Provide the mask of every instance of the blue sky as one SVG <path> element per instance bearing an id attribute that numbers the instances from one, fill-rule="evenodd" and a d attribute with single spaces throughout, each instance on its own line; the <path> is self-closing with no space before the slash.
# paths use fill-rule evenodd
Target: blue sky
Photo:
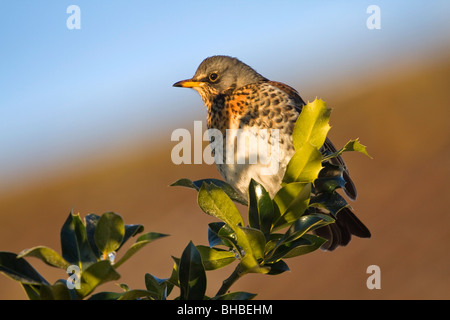
<path id="1" fill-rule="evenodd" d="M 412 54 L 421 54 L 426 60 L 435 47 L 449 44 L 450 22 L 450 1 L 159 1 L 92 1 L 82 0 L 60 1 L 2 0 L 0 8 L 0 191 L 12 184 L 26 182 L 31 173 L 117 149 L 138 140 L 170 139 L 157 133 L 173 131 L 182 119 L 203 116 L 200 99 L 195 93 L 171 87 L 174 82 L 192 76 L 197 66 L 205 57 L 216 54 L 225 54 L 238 57 L 268 78 L 302 85 L 300 92 L 319 85 L 327 85 L 346 74 L 369 73 L 386 63 L 395 63 Z M 81 8 L 81 30 L 70 30 L 66 27 L 67 7 L 73 3 Z M 381 30 L 368 30 L 366 26 L 367 8 L 372 3 L 381 8 Z"/>

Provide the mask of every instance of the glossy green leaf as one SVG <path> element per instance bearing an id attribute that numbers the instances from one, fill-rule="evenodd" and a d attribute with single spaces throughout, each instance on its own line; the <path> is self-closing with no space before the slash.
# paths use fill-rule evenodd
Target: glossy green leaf
<path id="1" fill-rule="evenodd" d="M 290 270 L 288 266 L 283 260 L 280 260 L 276 262 L 271 264 L 266 264 L 266 266 L 270 267 L 270 272 L 269 270 L 268 275 L 277 275 L 285 272 Z"/>
<path id="2" fill-rule="evenodd" d="M 0 272 L 11 278 L 24 284 L 33 285 L 50 284 L 23 258 L 18 258 L 17 254 L 9 252 L 0 252 Z"/>
<path id="3" fill-rule="evenodd" d="M 123 292 L 100 292 L 95 294 L 94 294 L 89 297 L 88 300 L 117 300 L 125 293 Z"/>
<path id="4" fill-rule="evenodd" d="M 322 155 L 318 148 L 306 142 L 300 149 L 296 151 L 294 155 L 290 160 L 287 166 L 283 180 L 284 184 L 295 182 L 312 182 L 318 177 L 319 173 L 322 169 Z"/>
<path id="5" fill-rule="evenodd" d="M 235 253 L 228 251 L 219 249 L 211 248 L 207 246 L 198 245 L 197 248 L 201 256 L 202 262 L 204 266 L 205 270 L 213 270 L 218 269 L 224 267 L 228 265 L 236 260 Z"/>
<path id="6" fill-rule="evenodd" d="M 294 222 L 279 241 L 279 245 L 284 243 L 293 241 L 303 236 L 308 232 L 318 228 L 329 224 L 334 222 L 335 220 L 329 216 L 322 214 L 313 214 L 309 215 L 304 215 Z"/>
<path id="7" fill-rule="evenodd" d="M 240 256 L 241 256 L 241 260 L 240 265 L 241 263 L 242 274 L 249 273 L 267 273 L 270 269 L 267 267 L 261 266 L 258 260 L 259 255 L 260 257 L 259 251 L 260 252 L 258 248 L 254 251 L 250 244 L 251 243 L 244 235 L 245 235 L 242 230 L 237 239 L 241 239 L 240 244 L 238 241 L 238 244 L 241 249 L 242 250 L 238 251 Z M 256 252 L 256 257 L 255 255 Z"/>
<path id="8" fill-rule="evenodd" d="M 143 298 L 148 298 L 152 296 L 152 293 L 146 290 L 143 290 L 138 289 L 134 290 L 128 290 L 124 292 L 100 292 L 96 294 L 94 294 L 87 300 L 139 300 Z"/>
<path id="9" fill-rule="evenodd" d="M 138 300 L 144 298 L 148 298 L 152 297 L 152 292 L 150 292 L 146 290 L 137 289 L 133 289 L 125 292 L 117 299 L 120 300 Z"/>
<path id="10" fill-rule="evenodd" d="M 310 237 L 311 235 L 306 233 L 334 222 L 334 219 L 329 216 L 322 214 L 313 214 L 309 215 L 305 215 L 296 220 L 286 232 L 269 251 L 266 256 L 266 261 L 277 261 L 280 259 L 307 253 L 315 250 L 321 246 L 324 242 L 324 239 L 316 236 Z"/>
<path id="11" fill-rule="evenodd" d="M 102 255 L 102 254 L 97 247 L 97 246 L 95 242 L 95 232 L 97 224 L 101 217 L 95 214 L 92 213 L 87 215 L 84 217 L 85 222 L 87 239 L 92 251 L 98 259 L 100 259 Z"/>
<path id="12" fill-rule="evenodd" d="M 67 286 L 65 282 L 65 281 L 60 280 L 62 281 L 58 281 L 53 285 L 41 285 L 40 288 L 40 299 L 43 300 L 71 300 L 75 298 L 71 293 Z"/>
<path id="13" fill-rule="evenodd" d="M 206 275 L 200 253 L 192 242 L 190 242 L 183 252 L 180 260 L 179 271 L 180 293 L 180 299 L 185 300 L 203 300 L 206 289 Z"/>
<path id="14" fill-rule="evenodd" d="M 148 244 L 158 239 L 168 236 L 168 235 L 160 233 L 152 232 L 150 232 L 140 236 L 136 241 L 126 252 L 115 264 L 114 262 L 114 267 L 117 268 L 120 266 L 138 251 Z"/>
<path id="15" fill-rule="evenodd" d="M 290 242 L 286 242 L 278 246 L 276 246 L 269 256 L 266 257 L 266 260 L 268 263 L 273 262 L 271 263 L 276 262 L 287 257 L 288 253 L 295 249 L 296 248 L 302 246 L 310 246 L 313 244 L 305 237 L 301 237 L 303 238 L 300 238 Z"/>
<path id="16" fill-rule="evenodd" d="M 267 256 L 270 251 L 272 251 L 279 242 L 279 241 L 283 236 L 283 234 L 279 233 L 271 233 L 269 239 L 266 243 L 265 250 L 265 256 Z"/>
<path id="17" fill-rule="evenodd" d="M 96 256 L 100 259 L 102 257 L 102 253 L 99 251 L 95 242 L 95 232 L 97 225 L 98 221 L 100 220 L 100 216 L 94 214 L 90 214 L 86 216 L 85 215 L 85 219 L 87 235 L 88 240 L 91 247 Z M 120 249 L 128 239 L 135 236 L 139 233 L 143 232 L 145 226 L 138 224 L 133 224 L 129 225 L 125 224 L 124 226 L 125 230 L 124 235 L 122 241 L 120 245 L 115 251 L 119 251 Z"/>
<path id="18" fill-rule="evenodd" d="M 123 239 L 119 247 L 116 251 L 120 250 L 120 249 L 128 239 L 135 236 L 139 233 L 142 233 L 144 230 L 144 226 L 140 224 L 133 224 L 129 225 L 125 224 L 125 231 Z"/>
<path id="19" fill-rule="evenodd" d="M 354 139 L 356 140 L 352 140 L 348 141 L 344 147 L 332 154 L 328 155 L 323 159 L 324 161 L 340 156 L 343 152 L 354 151 L 362 153 L 372 159 L 372 157 L 367 153 L 366 146 L 362 145 L 359 141 L 359 139 Z"/>
<path id="20" fill-rule="evenodd" d="M 145 284 L 146 288 L 156 300 L 165 300 L 167 296 L 168 286 L 168 279 L 160 279 L 148 273 L 146 274 L 145 275 Z"/>
<path id="21" fill-rule="evenodd" d="M 246 242 L 245 246 L 241 245 L 242 249 L 246 250 L 247 247 L 251 249 L 251 253 L 254 258 L 258 261 L 264 258 L 264 250 L 266 242 L 264 234 L 260 230 L 252 228 L 246 227 L 239 227 L 245 233 Z M 240 240 L 238 235 L 237 243 L 240 244 Z"/>
<path id="22" fill-rule="evenodd" d="M 299 150 L 307 143 L 320 149 L 324 143 L 330 127 L 328 123 L 330 118 L 331 110 L 322 99 L 316 99 L 312 102 L 309 102 L 301 108 L 302 110 L 295 124 L 292 137 L 295 150 Z"/>
<path id="23" fill-rule="evenodd" d="M 81 274 L 80 281 L 80 289 L 76 289 L 77 293 L 80 297 L 85 297 L 91 293 L 96 287 L 104 283 L 115 280 L 119 280 L 120 276 L 112 266 L 108 260 L 104 260 L 95 263 L 86 268 Z"/>
<path id="24" fill-rule="evenodd" d="M 179 267 L 180 259 L 172 256 L 173 261 L 174 259 L 174 264 L 172 270 L 171 276 L 166 280 L 167 283 L 173 286 L 180 287 L 179 278 Z M 168 291 L 167 295 L 169 295 L 171 290 L 171 287 L 168 286 Z"/>
<path id="25" fill-rule="evenodd" d="M 302 107 L 302 111 L 297 120 L 292 134 L 295 153 L 288 164 L 285 174 L 283 178 L 283 183 L 302 182 L 313 182 L 317 177 L 321 169 L 322 155 L 319 150 L 324 143 L 330 127 L 328 123 L 331 111 L 321 99 L 317 99 Z"/>
<path id="26" fill-rule="evenodd" d="M 173 186 L 182 186 L 195 189 L 195 190 L 199 191 L 203 184 L 203 183 L 210 184 L 214 184 L 220 188 L 234 201 L 244 205 L 248 205 L 246 199 L 242 197 L 242 195 L 236 191 L 233 187 L 224 181 L 216 179 L 203 179 L 195 181 L 192 181 L 188 179 L 180 179 L 170 185 Z"/>
<path id="27" fill-rule="evenodd" d="M 210 247 L 212 247 L 220 245 L 230 246 L 228 242 L 223 241 L 223 240 L 218 234 L 220 230 L 225 224 L 224 222 L 213 222 L 209 224 L 208 225 L 208 242 Z"/>
<path id="28" fill-rule="evenodd" d="M 53 249 L 43 246 L 38 246 L 33 248 L 24 250 L 20 253 L 19 252 L 18 258 L 28 257 L 35 257 L 40 259 L 48 265 L 59 268 L 66 269 L 70 264 L 55 251 Z"/>
<path id="29" fill-rule="evenodd" d="M 113 212 L 107 212 L 102 215 L 98 221 L 96 226 L 94 235 L 95 241 L 97 247 L 103 255 L 103 259 L 106 259 L 109 253 L 114 251 L 118 249 L 121 244 L 124 237 L 125 232 L 125 228 L 123 220 L 121 216 Z"/>
<path id="30" fill-rule="evenodd" d="M 22 282 L 20 283 L 24 290 L 29 300 L 40 300 L 40 286 L 42 285 L 35 285 L 27 284 Z"/>
<path id="31" fill-rule="evenodd" d="M 225 224 L 224 224 L 220 230 L 219 229 L 218 235 L 221 240 L 223 244 L 231 249 L 233 249 L 237 252 L 241 252 L 241 249 L 237 243 L 237 236 L 235 232 L 229 225 Z"/>
<path id="32" fill-rule="evenodd" d="M 268 236 L 271 228 L 274 217 L 274 210 L 273 203 L 271 199 L 269 194 L 263 186 L 257 182 L 255 180 L 251 179 L 248 192 L 249 194 L 249 223 L 250 227 L 261 230 L 264 235 Z"/>
<path id="33" fill-rule="evenodd" d="M 198 203 L 201 209 L 206 213 L 219 219 L 223 221 L 233 228 L 239 225 L 243 225 L 244 223 L 242 217 L 240 213 L 228 195 L 219 187 L 213 184 L 203 183 L 203 184 L 199 191 L 198 196 Z"/>
<path id="34" fill-rule="evenodd" d="M 128 285 L 124 283 L 120 283 L 122 284 L 116 284 L 125 292 L 130 290 L 130 289 Z"/>
<path id="35" fill-rule="evenodd" d="M 201 209 L 206 213 L 218 218 L 226 223 L 234 232 L 233 243 L 237 245 L 237 251 L 241 258 L 241 264 L 243 267 L 244 273 L 251 272 L 258 272 L 263 273 L 268 272 L 268 268 L 262 268 L 259 264 L 254 254 L 252 246 L 249 240 L 253 240 L 248 238 L 246 234 L 240 227 L 244 224 L 240 213 L 231 200 L 222 189 L 212 184 L 209 185 L 204 183 L 200 189 L 198 195 L 198 202 Z"/>
<path id="36" fill-rule="evenodd" d="M 344 208 L 350 208 L 350 206 L 344 198 L 340 194 L 336 192 L 330 193 L 322 193 L 318 195 L 311 198 L 311 206 L 327 209 L 332 215 L 336 218 L 337 213 Z"/>
<path id="37" fill-rule="evenodd" d="M 309 204 L 311 192 L 311 184 L 309 183 L 306 184 L 302 183 L 291 183 L 286 185 L 281 189 L 278 192 L 274 198 L 274 201 L 277 205 L 279 210 L 280 216 L 276 219 L 274 223 L 273 228 L 275 230 L 288 226 L 295 221 L 301 216 L 303 215 Z"/>
<path id="38" fill-rule="evenodd" d="M 283 257 L 284 259 L 289 258 L 291 258 L 310 253 L 320 248 L 327 240 L 321 237 L 314 235 L 310 234 L 306 234 L 300 239 L 306 240 L 310 243 L 306 244 L 303 244 L 295 247 L 288 251 Z"/>
<path id="39" fill-rule="evenodd" d="M 343 166 L 335 165 L 329 162 L 325 162 L 323 168 L 319 174 L 318 178 L 314 182 L 314 189 L 316 193 L 327 192 L 329 193 L 332 192 L 338 188 L 344 188 L 346 183 L 345 179 L 343 177 Z"/>
<path id="40" fill-rule="evenodd" d="M 88 240 L 85 226 L 80 218 L 79 214 L 74 214 L 71 212 L 68 217 L 63 226 L 60 233 L 62 254 L 63 258 L 72 265 L 77 265 L 82 270 L 98 260 L 90 246 Z"/>
<path id="41" fill-rule="evenodd" d="M 287 209 L 293 206 L 294 201 L 298 198 L 299 194 L 303 191 L 307 184 L 306 183 L 294 182 L 296 183 L 291 183 L 283 186 L 277 193 L 274 198 L 274 202 L 278 208 L 279 216 L 276 217 L 277 219 L 282 215 L 286 213 Z"/>

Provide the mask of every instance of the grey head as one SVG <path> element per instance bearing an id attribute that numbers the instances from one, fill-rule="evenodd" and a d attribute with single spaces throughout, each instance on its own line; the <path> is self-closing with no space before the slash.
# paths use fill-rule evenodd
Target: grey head
<path id="1" fill-rule="evenodd" d="M 267 79 L 262 76 L 249 66 L 236 58 L 228 56 L 216 55 L 205 59 L 199 66 L 193 78 L 177 82 L 172 86 L 179 87 L 185 87 L 192 88 L 200 93 L 204 101 L 208 100 L 212 96 L 232 90 L 237 89 L 249 84 L 267 81 Z"/>

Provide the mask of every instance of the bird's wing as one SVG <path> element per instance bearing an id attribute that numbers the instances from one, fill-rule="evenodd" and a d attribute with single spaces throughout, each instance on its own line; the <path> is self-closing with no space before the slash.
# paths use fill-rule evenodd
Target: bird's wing
<path id="1" fill-rule="evenodd" d="M 346 207 L 338 212 L 336 222 L 327 226 L 315 230 L 316 234 L 329 240 L 324 245 L 322 249 L 331 251 L 335 249 L 339 246 L 344 246 L 349 243 L 352 235 L 364 238 L 369 238 L 371 234 L 367 227 L 357 218 L 350 208 Z M 344 191 L 351 199 L 356 200 L 357 192 L 354 184 L 350 176 L 344 160 L 340 156 L 329 160 L 331 164 L 339 166 L 343 169 L 343 179 L 345 180 Z M 296 90 L 289 86 L 280 82 L 268 81 L 268 83 L 288 94 L 293 102 L 295 100 L 295 108 L 299 115 L 300 114 L 305 103 Z M 330 154 L 337 151 L 332 142 L 327 137 L 321 150 L 322 154 Z"/>
<path id="2" fill-rule="evenodd" d="M 345 163 L 343 159 L 339 156 L 330 160 L 331 163 L 337 165 L 342 166 L 344 170 L 343 173 L 343 177 L 345 181 L 344 191 L 350 199 L 355 200 L 357 196 L 357 191 L 355 185 L 350 177 L 349 172 Z M 283 83 L 274 81 L 268 81 L 269 84 L 287 93 L 292 99 L 295 103 L 295 107 L 300 115 L 302 108 L 305 104 L 304 100 L 300 97 L 299 93 L 293 88 Z M 337 151 L 331 140 L 327 137 L 321 151 L 325 154 L 331 154 Z"/>

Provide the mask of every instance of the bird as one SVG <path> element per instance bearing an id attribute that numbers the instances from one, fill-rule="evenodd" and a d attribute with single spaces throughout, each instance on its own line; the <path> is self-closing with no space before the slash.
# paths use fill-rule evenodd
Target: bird
<path id="1" fill-rule="evenodd" d="M 208 129 L 218 130 L 224 136 L 222 153 L 215 156 L 217 168 L 222 177 L 246 199 L 251 178 L 263 185 L 272 198 L 280 188 L 281 184 L 288 162 L 295 152 L 293 144 L 292 135 L 295 123 L 305 103 L 296 89 L 284 83 L 270 80 L 260 74 L 251 67 L 234 57 L 223 55 L 214 55 L 203 60 L 198 67 L 193 77 L 174 83 L 173 86 L 193 89 L 199 93 L 207 109 L 207 117 L 206 122 Z M 267 161 L 263 163 L 237 163 L 233 161 L 226 161 L 227 153 L 235 149 L 227 149 L 227 145 L 235 148 L 238 139 L 237 135 L 226 135 L 233 129 L 238 129 L 259 136 L 260 132 L 264 132 L 263 143 L 272 144 L 274 138 L 269 130 L 276 129 L 278 135 L 277 170 L 270 175 L 263 171 L 268 168 Z M 332 251 L 338 247 L 347 245 L 350 241 L 352 235 L 362 238 L 370 238 L 371 234 L 369 230 L 356 216 L 349 207 L 345 207 L 337 213 L 335 223 L 316 229 L 314 233 L 327 239 L 322 249 Z M 345 193 L 350 199 L 355 200 L 357 196 L 357 191 L 344 161 L 340 156 L 327 161 L 330 165 L 340 166 L 345 183 L 343 187 Z M 327 137 L 320 151 L 325 155 L 335 153 L 336 149 L 332 142 Z M 232 160 L 236 160 L 238 154 L 234 152 Z"/>

